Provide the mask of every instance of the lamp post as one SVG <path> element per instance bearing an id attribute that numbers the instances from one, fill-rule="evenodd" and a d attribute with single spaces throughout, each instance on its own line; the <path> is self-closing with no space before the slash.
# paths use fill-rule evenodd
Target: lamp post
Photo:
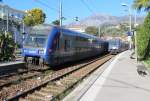
<path id="1" fill-rule="evenodd" d="M 136 12 L 135 10 L 134 21 L 134 29 L 135 27 L 134 34 L 135 46 L 135 50 L 136 62 L 138 62 L 138 58 L 137 49 L 137 41 L 136 28 L 137 24 L 136 19 Z"/>
<path id="2" fill-rule="evenodd" d="M 129 17 L 129 30 L 131 33 L 132 27 L 132 18 L 131 13 L 131 9 L 129 5 L 125 3 L 123 3 L 120 5 L 127 7 L 128 7 Z"/>
<path id="3" fill-rule="evenodd" d="M 129 5 L 125 3 L 123 3 L 120 5 L 127 7 L 128 8 L 129 16 L 129 34 L 131 34 L 132 26 L 132 22 L 131 9 Z M 129 49 L 131 49 L 132 44 L 131 39 L 131 35 L 128 36 L 130 44 Z"/>

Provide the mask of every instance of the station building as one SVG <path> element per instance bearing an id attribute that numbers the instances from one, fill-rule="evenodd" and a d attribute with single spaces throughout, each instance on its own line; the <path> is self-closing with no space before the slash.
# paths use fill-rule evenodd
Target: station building
<path id="1" fill-rule="evenodd" d="M 0 31 L 5 32 L 3 31 L 8 31 L 13 33 L 16 40 L 15 41 L 17 40 L 19 36 L 21 37 L 23 37 L 19 35 L 23 32 L 24 32 L 25 28 L 24 26 L 23 19 L 26 13 L 24 11 L 18 10 L 14 8 L 12 8 L 5 4 L 1 2 L 0 3 Z"/>

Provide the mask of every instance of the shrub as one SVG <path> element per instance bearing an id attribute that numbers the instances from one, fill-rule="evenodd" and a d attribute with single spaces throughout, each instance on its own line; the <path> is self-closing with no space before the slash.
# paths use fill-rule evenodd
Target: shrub
<path id="1" fill-rule="evenodd" d="M 13 59 L 14 58 L 14 54 L 15 48 L 16 47 L 15 43 L 13 39 L 12 33 L 6 32 L 0 32 L 0 61 L 8 61 Z"/>
<path id="2" fill-rule="evenodd" d="M 144 59 L 148 58 L 150 49 L 149 50 L 150 40 L 149 42 L 150 38 L 150 13 L 148 13 L 148 14 L 144 21 L 144 24 L 138 27 L 137 30 L 137 47 L 138 55 L 140 59 Z"/>

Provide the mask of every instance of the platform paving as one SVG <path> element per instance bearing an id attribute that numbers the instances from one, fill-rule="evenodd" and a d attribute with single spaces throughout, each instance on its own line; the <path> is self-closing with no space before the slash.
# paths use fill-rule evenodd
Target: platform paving
<path id="1" fill-rule="evenodd" d="M 150 101 L 150 76 L 149 74 L 144 76 L 143 75 L 139 75 L 137 71 L 137 64 L 135 59 L 131 59 L 130 57 L 131 51 L 127 51 L 118 55 L 113 59 L 112 59 L 108 62 L 102 66 L 103 67 L 99 69 L 93 73 L 90 77 L 85 80 L 74 90 L 69 95 L 65 97 L 63 101 Z"/>
<path id="2" fill-rule="evenodd" d="M 14 61 L 12 62 L 0 63 L 0 67 L 8 66 L 12 65 L 21 64 L 25 63 L 22 61 Z"/>

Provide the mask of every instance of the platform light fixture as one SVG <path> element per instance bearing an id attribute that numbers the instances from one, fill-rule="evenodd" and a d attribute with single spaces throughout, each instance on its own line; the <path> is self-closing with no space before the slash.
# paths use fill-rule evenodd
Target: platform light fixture
<path id="1" fill-rule="evenodd" d="M 130 25 L 129 29 L 130 33 L 132 29 L 132 24 L 131 26 L 132 22 L 131 9 L 129 5 L 125 3 L 122 3 L 121 5 L 128 8 L 129 16 L 129 27 Z"/>

